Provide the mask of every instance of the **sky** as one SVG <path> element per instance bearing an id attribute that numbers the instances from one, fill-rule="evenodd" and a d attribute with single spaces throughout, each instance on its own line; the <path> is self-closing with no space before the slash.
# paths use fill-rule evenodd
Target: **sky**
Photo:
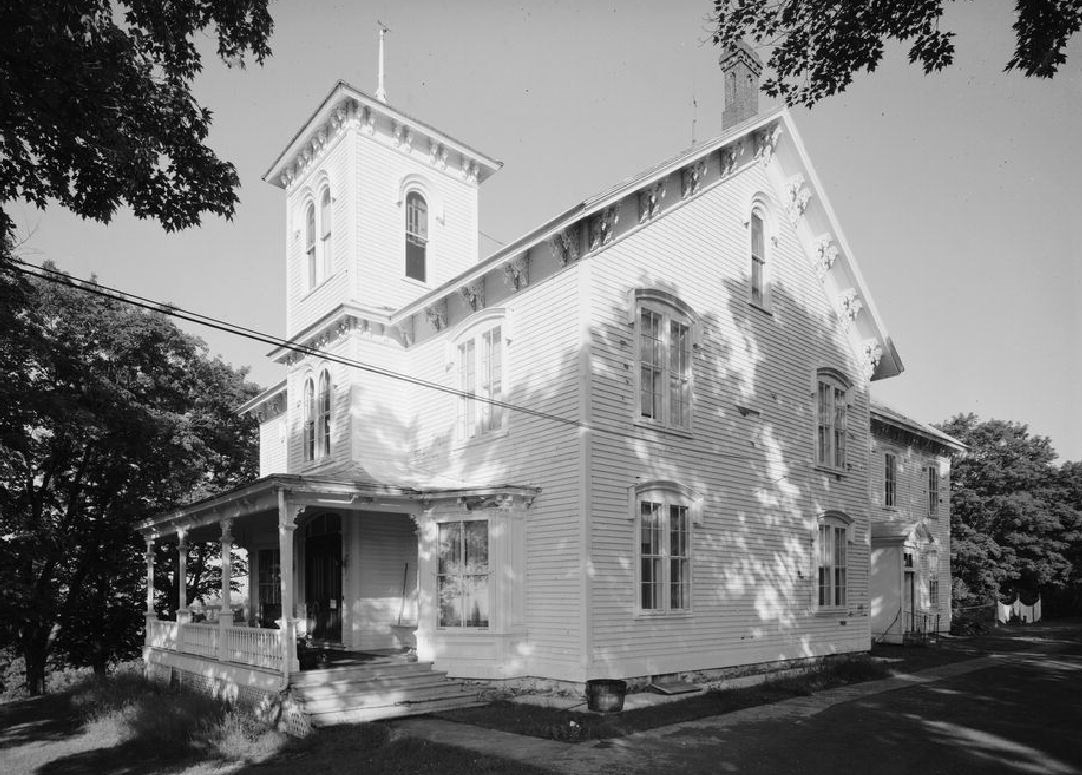
<path id="1" fill-rule="evenodd" d="M 377 19 L 387 24 L 386 85 L 389 104 L 504 162 L 504 168 L 480 188 L 481 256 L 602 189 L 720 131 L 722 84 L 708 22 L 713 0 L 645 0 L 500 2 L 496 0 L 329 2 L 274 2 L 273 56 L 262 67 L 228 70 L 211 56 L 195 85 L 196 97 L 215 114 L 209 145 L 236 165 L 242 184 L 234 220 L 208 218 L 201 227 L 172 235 L 123 211 L 108 226 L 80 220 L 59 208 L 12 207 L 28 261 L 52 260 L 67 272 L 281 336 L 284 332 L 285 194 L 260 178 L 338 79 L 374 95 L 377 69 Z M 955 66 L 929 77 L 907 63 L 904 47 L 892 45 L 879 69 L 811 110 L 793 109 L 796 124 L 905 368 L 903 375 L 873 384 L 873 395 L 923 422 L 940 422 L 960 412 L 1021 422 L 1052 440 L 1062 459 L 1082 460 L 1082 312 L 1082 231 L 1074 220 L 1082 217 L 1082 35 L 1071 41 L 1067 64 L 1053 81 L 1040 81 L 1002 72 L 1013 46 L 1012 1 L 984 0 L 978 3 L 949 3 L 942 27 L 957 32 Z M 269 387 L 284 376 L 259 344 L 186 324 L 228 362 L 251 367 L 251 379 Z"/>

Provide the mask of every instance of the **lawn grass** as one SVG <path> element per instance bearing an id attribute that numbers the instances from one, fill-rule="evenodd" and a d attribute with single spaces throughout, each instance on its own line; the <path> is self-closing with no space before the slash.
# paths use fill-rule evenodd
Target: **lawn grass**
<path id="1" fill-rule="evenodd" d="M 543 738 L 571 742 L 622 737 L 632 733 L 772 703 L 798 696 L 806 696 L 828 688 L 889 677 L 890 669 L 881 662 L 865 657 L 857 657 L 827 664 L 809 673 L 770 681 L 753 686 L 731 689 L 714 689 L 683 699 L 606 715 L 497 700 L 488 706 L 447 711 L 437 715 L 447 720 Z"/>

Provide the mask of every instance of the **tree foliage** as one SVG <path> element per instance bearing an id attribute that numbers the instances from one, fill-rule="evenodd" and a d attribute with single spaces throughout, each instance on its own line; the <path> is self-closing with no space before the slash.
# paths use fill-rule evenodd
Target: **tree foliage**
<path id="1" fill-rule="evenodd" d="M 909 63 L 919 64 L 926 74 L 941 70 L 954 62 L 954 33 L 940 28 L 946 0 L 880 0 L 876 2 L 840 2 L 826 0 L 714 0 L 716 23 L 712 41 L 723 48 L 734 47 L 747 37 L 759 45 L 774 47 L 766 64 L 774 73 L 763 82 L 763 91 L 792 105 L 802 104 L 810 107 L 823 98 L 846 90 L 859 70 L 874 71 L 882 58 L 887 41 L 907 42 Z M 1021 72 L 1028 77 L 1051 78 L 1066 61 L 1065 48 L 1070 37 L 1082 28 L 1082 0 L 1016 0 L 1015 49 L 1004 70 Z"/>
<path id="2" fill-rule="evenodd" d="M 253 422 L 236 416 L 235 408 L 259 391 L 236 369 L 208 356 L 205 344 L 178 329 L 171 319 L 72 287 L 36 279 L 28 284 L 26 303 L 12 315 L 12 325 L 0 331 L 0 562 L 0 647 L 16 645 L 26 660 L 28 687 L 33 693 L 42 689 L 46 656 L 53 648 L 75 663 L 100 666 L 131 648 L 140 619 L 144 543 L 132 530 L 136 520 L 169 507 L 195 492 L 213 492 L 256 477 L 258 436 Z"/>
<path id="3" fill-rule="evenodd" d="M 129 205 L 139 218 L 156 218 L 168 231 L 196 225 L 204 213 L 232 216 L 239 179 L 232 165 L 219 159 L 205 143 L 212 116 L 191 94 L 191 82 L 203 67 L 195 36 L 212 29 L 219 57 L 228 65 L 242 65 L 249 54 L 260 64 L 270 53 L 268 41 L 273 26 L 265 0 L 117 0 L 36 0 L 0 3 L 0 260 L 9 247 L 12 222 L 4 211 L 7 203 L 20 199 L 43 207 L 51 200 L 85 218 L 108 222 L 120 205 Z"/>
<path id="4" fill-rule="evenodd" d="M 1026 425 L 1000 420 L 981 421 L 975 414 L 959 415 L 938 427 L 966 444 L 970 450 L 954 463 L 951 476 L 951 521 L 952 567 L 957 595 L 966 598 L 986 598 L 1015 589 L 1029 591 L 1063 589 L 1082 582 L 1082 567 L 1079 563 L 1082 535 L 1082 465 L 1070 462 L 1059 468 L 1053 464 L 1056 455 L 1049 438 L 1029 434 Z"/>

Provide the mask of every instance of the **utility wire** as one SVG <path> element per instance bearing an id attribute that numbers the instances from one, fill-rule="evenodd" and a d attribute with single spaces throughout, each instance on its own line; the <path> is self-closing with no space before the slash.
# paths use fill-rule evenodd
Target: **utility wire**
<path id="1" fill-rule="evenodd" d="M 321 350 L 234 323 L 92 281 L 81 281 L 61 271 L 33 264 L 16 257 L 11 257 L 16 271 L 26 275 L 95 295 L 194 323 L 199 325 L 302 354 L 314 356 L 352 368 L 470 400 L 478 401 L 519 413 L 559 423 L 568 426 L 631 441 L 646 442 L 640 435 L 624 431 L 594 426 L 575 419 L 480 395 Z M 711 455 L 747 462 L 747 456 L 714 450 Z M 776 483 L 788 477 L 784 475 L 772 481 Z M 676 445 L 682 441 L 665 441 Z"/>

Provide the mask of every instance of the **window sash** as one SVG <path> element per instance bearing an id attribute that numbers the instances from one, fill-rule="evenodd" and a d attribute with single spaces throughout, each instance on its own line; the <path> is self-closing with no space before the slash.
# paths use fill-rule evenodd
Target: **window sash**
<path id="1" fill-rule="evenodd" d="M 639 605 L 641 610 L 655 612 L 684 611 L 691 609 L 691 538 L 689 509 L 687 505 L 659 501 L 641 500 L 639 504 Z"/>
<path id="2" fill-rule="evenodd" d="M 640 381 L 639 418 L 682 428 L 691 428 L 691 330 L 689 324 L 644 306 L 639 312 L 638 352 Z"/>
<path id="3" fill-rule="evenodd" d="M 312 379 L 310 377 L 305 380 L 303 404 L 303 452 L 305 461 L 310 461 L 314 459 L 315 447 L 315 397 Z"/>
<path id="4" fill-rule="evenodd" d="M 891 453 L 886 453 L 884 457 L 884 505 L 889 507 L 896 505 L 896 457 Z"/>
<path id="5" fill-rule="evenodd" d="M 939 474 L 937 468 L 929 465 L 927 474 L 928 476 L 928 515 L 935 516 L 938 510 L 939 492 Z"/>
<path id="6" fill-rule="evenodd" d="M 818 569 L 817 576 L 818 606 L 823 607 L 844 607 L 847 603 L 847 528 L 825 524 L 818 527 Z"/>
<path id="7" fill-rule="evenodd" d="M 761 216 L 754 212 L 751 217 L 751 298 L 754 303 L 762 304 L 764 300 L 765 250 L 764 225 Z"/>
<path id="8" fill-rule="evenodd" d="M 816 459 L 818 464 L 841 470 L 845 470 L 847 421 L 846 390 L 820 378 L 817 383 L 817 426 Z"/>
<path id="9" fill-rule="evenodd" d="M 305 214 L 305 232 L 306 236 L 305 243 L 307 282 L 307 288 L 312 290 L 316 285 L 316 213 L 314 204 L 308 203 Z"/>
<path id="10" fill-rule="evenodd" d="M 329 373 L 324 370 L 320 376 L 319 384 L 318 411 L 319 422 L 318 435 L 318 447 L 316 451 L 320 457 L 329 456 L 331 449 L 332 388 Z"/>
<path id="11" fill-rule="evenodd" d="M 478 398 L 461 397 L 459 405 L 459 434 L 463 439 L 503 429 L 507 414 L 504 408 L 492 401 L 502 401 L 504 396 L 504 352 L 505 342 L 501 325 L 490 327 L 458 345 L 459 389 Z"/>
<path id="12" fill-rule="evenodd" d="M 426 249 L 428 238 L 428 220 L 427 205 L 423 197 L 418 192 L 410 192 L 406 198 L 406 214 L 405 237 L 406 261 L 406 276 L 419 281 L 425 281 L 425 269 Z"/>

